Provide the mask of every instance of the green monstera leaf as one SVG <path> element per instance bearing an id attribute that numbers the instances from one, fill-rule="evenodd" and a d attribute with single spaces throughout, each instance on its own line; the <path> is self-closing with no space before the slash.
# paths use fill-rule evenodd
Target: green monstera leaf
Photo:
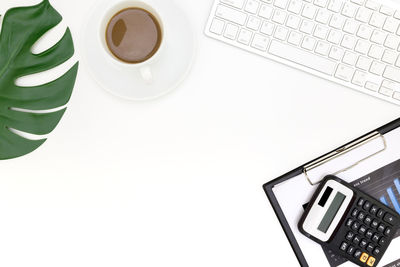
<path id="1" fill-rule="evenodd" d="M 62 19 L 61 15 L 51 6 L 48 0 L 45 0 L 39 4 L 34 6 L 13 8 L 7 11 L 3 20 L 0 36 L 0 160 L 15 158 L 32 152 L 44 143 L 47 139 L 33 140 L 23 137 L 17 131 L 38 135 L 47 135 L 55 128 L 65 112 L 66 108 L 60 108 L 67 104 L 71 96 L 78 69 L 78 62 L 62 76 L 54 81 L 38 86 L 26 87 L 18 86 L 14 83 L 18 78 L 52 69 L 70 59 L 74 53 L 74 47 L 70 31 L 68 28 L 61 40 L 51 48 L 39 54 L 32 54 L 32 46 L 48 31 L 60 23 Z"/>

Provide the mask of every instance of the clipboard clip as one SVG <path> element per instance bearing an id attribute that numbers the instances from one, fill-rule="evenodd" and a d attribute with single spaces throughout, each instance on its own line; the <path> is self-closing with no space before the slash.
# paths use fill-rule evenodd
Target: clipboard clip
<path id="1" fill-rule="evenodd" d="M 312 162 L 304 167 L 303 172 L 309 183 L 313 186 L 319 184 L 324 176 L 328 174 L 336 175 L 346 171 L 371 158 L 383 152 L 387 149 L 387 143 L 385 137 L 378 132 L 374 132 L 338 149 Z M 316 175 L 320 180 L 315 182 L 311 177 L 312 173 L 316 173 Z M 342 164 L 341 169 L 334 172 L 333 167 L 337 165 L 341 165 Z M 324 174 L 320 167 L 324 166 L 326 171 L 331 172 Z M 348 165 L 351 157 L 353 162 Z M 361 157 L 360 159 L 354 159 L 354 157 Z"/>

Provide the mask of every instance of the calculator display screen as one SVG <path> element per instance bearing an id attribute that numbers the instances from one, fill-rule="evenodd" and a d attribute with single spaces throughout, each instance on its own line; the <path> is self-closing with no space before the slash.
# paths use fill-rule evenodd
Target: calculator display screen
<path id="1" fill-rule="evenodd" d="M 323 231 L 321 232 L 326 233 L 332 223 L 334 219 L 341 207 L 346 197 L 345 195 L 339 192 L 338 191 L 332 202 L 330 206 L 324 216 L 318 227 L 318 230 Z"/>

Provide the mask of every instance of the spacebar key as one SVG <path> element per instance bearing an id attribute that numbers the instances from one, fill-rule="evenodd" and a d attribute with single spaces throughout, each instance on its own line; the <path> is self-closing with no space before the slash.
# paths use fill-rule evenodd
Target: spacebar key
<path id="1" fill-rule="evenodd" d="M 290 45 L 280 43 L 280 42 L 273 40 L 271 43 L 269 50 L 269 53 L 276 56 L 293 62 L 312 69 L 323 73 L 331 76 L 335 73 L 336 63 L 332 61 L 316 55 L 297 48 Z"/>

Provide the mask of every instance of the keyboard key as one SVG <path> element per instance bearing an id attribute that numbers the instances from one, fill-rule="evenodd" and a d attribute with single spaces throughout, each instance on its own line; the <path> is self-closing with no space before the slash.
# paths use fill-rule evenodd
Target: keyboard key
<path id="1" fill-rule="evenodd" d="M 382 13 L 389 16 L 393 16 L 395 12 L 395 10 L 387 6 L 381 6 L 380 11 Z"/>
<path id="2" fill-rule="evenodd" d="M 342 33 L 338 31 L 332 30 L 331 30 L 328 36 L 327 40 L 332 43 L 337 44 L 339 44 L 342 38 Z"/>
<path id="3" fill-rule="evenodd" d="M 327 37 L 328 33 L 328 28 L 321 25 L 317 25 L 314 31 L 314 36 L 321 39 L 325 39 Z"/>
<path id="4" fill-rule="evenodd" d="M 395 225 L 393 224 L 397 223 L 394 216 L 392 214 L 388 213 L 387 212 L 383 218 L 383 222 L 384 221 L 392 225 Z M 398 82 L 400 82 L 400 75 L 398 78 Z M 400 74 L 400 69 L 398 69 L 398 70 Z"/>
<path id="5" fill-rule="evenodd" d="M 259 16 L 266 19 L 270 19 L 273 11 L 273 7 L 272 9 L 271 7 L 266 5 L 262 5 L 259 12 Z"/>
<path id="6" fill-rule="evenodd" d="M 396 33 L 397 29 L 399 28 L 400 22 L 399 20 L 392 18 L 388 17 L 390 18 L 387 18 L 384 24 L 383 29 L 384 30 L 391 33 Z"/>
<path id="7" fill-rule="evenodd" d="M 360 250 L 356 250 L 354 254 L 354 257 L 358 259 L 361 257 L 362 252 Z"/>
<path id="8" fill-rule="evenodd" d="M 274 55 L 312 69 L 323 73 L 329 75 L 333 75 L 336 65 L 336 63 L 329 60 L 316 55 L 286 44 L 283 44 L 273 40 L 269 49 L 269 52 Z"/>
<path id="9" fill-rule="evenodd" d="M 383 32 L 378 30 L 374 30 L 374 32 L 373 32 L 371 37 L 371 41 L 376 43 L 379 44 L 383 44 L 387 36 L 387 34 Z"/>
<path id="10" fill-rule="evenodd" d="M 353 78 L 352 81 L 353 84 L 364 87 L 364 86 L 366 82 L 366 73 L 362 72 L 357 70 L 355 73 Z"/>
<path id="11" fill-rule="evenodd" d="M 258 10 L 259 6 L 259 2 L 254 0 L 248 0 L 246 5 L 245 7 L 245 11 L 250 12 L 248 13 L 256 14 Z M 278 2 L 277 0 L 276 2 Z"/>
<path id="12" fill-rule="evenodd" d="M 379 90 L 379 85 L 375 83 L 371 82 L 367 82 L 365 86 L 366 89 L 376 92 Z"/>
<path id="13" fill-rule="evenodd" d="M 400 83 L 400 69 L 398 68 L 390 67 L 392 66 L 387 66 L 383 74 L 383 77 L 394 81 Z M 386 215 L 385 216 L 386 218 Z"/>
<path id="14" fill-rule="evenodd" d="M 301 0 L 291 0 L 289 3 L 288 9 L 286 9 L 290 12 L 297 14 L 299 14 L 302 8 L 303 4 Z"/>
<path id="15" fill-rule="evenodd" d="M 370 229 L 368 229 L 365 236 L 369 239 L 371 239 L 373 235 L 373 231 Z"/>
<path id="16" fill-rule="evenodd" d="M 344 54 L 344 50 L 338 47 L 334 47 L 336 46 L 332 47 L 330 52 L 329 57 L 335 60 L 336 60 L 340 61 L 342 58 Z"/>
<path id="17" fill-rule="evenodd" d="M 250 16 L 248 21 L 247 23 L 247 27 L 253 30 L 257 31 L 259 29 L 261 22 L 261 20 L 260 19 L 253 16 Z"/>
<path id="18" fill-rule="evenodd" d="M 303 40 L 301 47 L 303 47 L 303 48 L 311 51 L 315 49 L 314 48 L 316 44 L 316 39 L 315 39 L 311 37 L 306 36 Z"/>
<path id="19" fill-rule="evenodd" d="M 315 5 L 321 7 L 325 8 L 327 4 L 328 0 L 315 0 L 314 3 Z"/>
<path id="20" fill-rule="evenodd" d="M 347 242 L 342 242 L 341 247 L 340 245 L 340 250 L 345 251 L 346 251 L 349 245 Z"/>
<path id="21" fill-rule="evenodd" d="M 366 8 L 360 7 L 355 17 L 355 19 L 361 22 L 365 23 L 369 22 L 370 19 L 372 15 L 372 11 Z"/>
<path id="22" fill-rule="evenodd" d="M 282 9 L 286 9 L 286 7 L 288 3 L 288 1 L 286 0 L 275 0 L 274 5 L 274 6 L 278 7 Z"/>
<path id="23" fill-rule="evenodd" d="M 374 1 L 370 0 L 368 0 L 365 5 L 368 8 L 376 11 L 379 10 L 380 6 L 380 4 Z"/>
<path id="24" fill-rule="evenodd" d="M 272 35 L 272 34 L 274 30 L 275 26 L 274 24 L 270 22 L 264 21 L 261 27 L 260 32 L 267 35 Z"/>
<path id="25" fill-rule="evenodd" d="M 335 12 L 339 12 L 340 11 L 343 4 L 344 3 L 340 0 L 331 0 L 328 5 L 328 9 L 331 11 Z"/>
<path id="26" fill-rule="evenodd" d="M 232 22 L 236 23 L 240 25 L 244 25 L 247 18 L 247 15 L 244 13 L 231 8 L 225 6 L 219 5 L 216 12 L 216 16 L 229 21 Z"/>
<path id="27" fill-rule="evenodd" d="M 211 32 L 216 34 L 221 35 L 223 31 L 225 23 L 223 23 L 225 22 L 218 19 L 213 19 L 210 29 Z"/>
<path id="28" fill-rule="evenodd" d="M 221 0 L 222 3 L 235 7 L 239 9 L 242 9 L 244 5 L 245 0 Z"/>
<path id="29" fill-rule="evenodd" d="M 374 266 L 374 265 L 376 261 L 376 259 L 374 257 L 370 256 L 367 261 L 367 265 L 370 266 Z"/>
<path id="30" fill-rule="evenodd" d="M 378 247 L 376 247 L 373 252 L 373 253 L 375 256 L 379 256 L 381 253 L 381 249 Z"/>
<path id="31" fill-rule="evenodd" d="M 247 45 L 249 45 L 252 35 L 252 32 L 248 30 L 244 29 L 242 29 L 239 34 L 238 41 L 240 43 Z"/>
<path id="32" fill-rule="evenodd" d="M 354 17 L 358 9 L 358 8 L 355 4 L 348 2 L 346 2 L 342 10 L 342 14 L 347 17 L 352 18 Z"/>
<path id="33" fill-rule="evenodd" d="M 373 243 L 369 243 L 367 247 L 366 248 L 367 251 L 371 253 L 373 252 L 371 251 L 373 251 L 375 247 Z"/>
<path id="34" fill-rule="evenodd" d="M 330 50 L 330 44 L 325 42 L 319 41 L 316 47 L 315 52 L 321 55 L 326 56 L 327 56 Z"/>
<path id="35" fill-rule="evenodd" d="M 395 64 L 398 54 L 397 52 L 390 50 L 385 50 L 382 57 L 382 61 L 384 62 L 392 65 Z"/>
<path id="36" fill-rule="evenodd" d="M 225 30 L 224 36 L 227 38 L 232 39 L 230 40 L 235 40 L 237 36 L 239 29 L 239 27 L 235 25 L 231 24 L 228 24 Z"/>
<path id="37" fill-rule="evenodd" d="M 381 59 L 383 55 L 384 51 L 384 50 L 381 46 L 373 45 L 372 46 L 368 54 L 371 57 L 375 59 Z"/>
<path id="38" fill-rule="evenodd" d="M 389 227 L 388 226 L 385 230 L 384 234 L 387 236 L 390 236 L 392 232 L 392 229 Z"/>
<path id="39" fill-rule="evenodd" d="M 340 64 L 335 74 L 335 77 L 345 81 L 349 82 L 353 76 L 353 75 L 355 71 L 354 69 L 345 65 Z M 360 225 L 358 222 L 354 222 L 352 226 L 352 228 L 354 231 L 358 231 Z"/>
<path id="40" fill-rule="evenodd" d="M 317 11 L 317 8 L 313 5 L 305 5 L 302 12 L 302 16 L 307 18 L 309 19 L 313 19 Z"/>
<path id="41" fill-rule="evenodd" d="M 253 41 L 251 46 L 257 49 L 262 51 L 266 51 L 269 42 L 269 38 L 265 36 L 259 34 L 255 34 Z"/>
<path id="42" fill-rule="evenodd" d="M 328 10 L 324 9 L 320 9 L 318 12 L 315 20 L 318 22 L 325 24 L 327 24 L 330 19 L 332 14 Z"/>
<path id="43" fill-rule="evenodd" d="M 341 16 L 338 14 L 334 14 L 331 19 L 329 25 L 334 28 L 338 29 L 342 29 L 344 25 L 345 21 L 345 18 Z"/>
<path id="44" fill-rule="evenodd" d="M 365 0 L 351 0 L 351 2 L 361 6 L 363 6 L 365 2 Z"/>
<path id="45" fill-rule="evenodd" d="M 287 26 L 293 29 L 298 29 L 299 26 L 301 21 L 299 17 L 293 15 L 289 15 L 289 16 L 286 23 Z"/>
<path id="46" fill-rule="evenodd" d="M 303 20 L 303 22 L 302 22 L 300 27 L 300 31 L 304 33 L 311 34 L 314 28 L 315 24 L 312 22 L 307 20 Z"/>
<path id="47" fill-rule="evenodd" d="M 288 35 L 289 30 L 283 27 L 278 26 L 275 32 L 274 37 L 280 40 L 285 41 Z"/>
<path id="48" fill-rule="evenodd" d="M 362 56 L 360 56 L 356 64 L 357 68 L 359 68 L 366 71 L 369 70 L 372 63 L 372 59 Z M 367 210 L 366 206 L 364 203 L 364 209 Z M 369 203 L 369 207 L 371 203 L 367 202 L 365 203 L 367 204 Z"/>
<path id="49" fill-rule="evenodd" d="M 278 10 L 275 10 L 272 20 L 273 21 L 277 23 L 282 24 L 285 22 L 286 18 L 286 16 L 287 16 L 285 12 L 277 9 Z"/>
<path id="50" fill-rule="evenodd" d="M 365 248 L 367 246 L 368 242 L 364 239 L 363 238 L 360 242 L 359 246 L 362 248 Z"/>
<path id="51" fill-rule="evenodd" d="M 377 75 L 381 76 L 383 74 L 385 67 L 385 65 L 380 62 L 374 61 L 371 66 L 370 71 L 371 72 Z"/>
<path id="52" fill-rule="evenodd" d="M 380 236 L 378 234 L 374 234 L 372 238 L 372 241 L 376 243 L 378 243 Z"/>
<path id="53" fill-rule="evenodd" d="M 361 54 L 366 55 L 369 51 L 371 46 L 369 42 L 359 39 L 361 40 L 358 40 L 356 45 L 355 47 L 355 51 Z"/>
<path id="54" fill-rule="evenodd" d="M 386 16 L 380 13 L 376 12 L 374 12 L 371 17 L 369 24 L 377 28 L 382 28 L 386 19 Z"/>
<path id="55" fill-rule="evenodd" d="M 343 28 L 343 31 L 351 34 L 355 34 L 359 27 L 359 23 L 357 23 L 357 22 L 350 19 L 347 19 Z"/>
<path id="56" fill-rule="evenodd" d="M 398 36 L 392 35 L 388 35 L 388 36 L 385 41 L 384 46 L 386 46 L 388 48 L 395 50 L 399 47 L 400 43 L 400 37 Z"/>
<path id="57" fill-rule="evenodd" d="M 390 89 L 400 91 L 400 84 L 398 83 L 393 82 L 385 80 L 382 82 L 382 86 Z"/>
<path id="58" fill-rule="evenodd" d="M 352 36 L 348 35 L 345 35 L 342 40 L 341 45 L 342 47 L 352 50 L 354 49 L 356 42 L 356 38 Z"/>
<path id="59" fill-rule="evenodd" d="M 382 233 L 383 233 L 385 229 L 385 225 L 381 223 L 380 225 L 379 223 L 378 230 L 381 234 Z"/>
<path id="60" fill-rule="evenodd" d="M 358 57 L 355 53 L 349 52 L 346 51 L 342 61 L 347 64 L 352 65 L 350 66 L 355 66 L 356 62 L 358 58 Z M 365 213 L 361 212 L 358 215 L 358 219 L 362 221 L 364 218 L 365 217 Z"/>
<path id="61" fill-rule="evenodd" d="M 292 31 L 289 35 L 288 42 L 294 45 L 299 46 L 301 42 L 302 38 L 302 34 Z"/>
<path id="62" fill-rule="evenodd" d="M 357 32 L 357 36 L 364 39 L 370 39 L 372 34 L 373 30 L 372 28 L 366 25 L 360 25 L 360 26 Z"/>
<path id="63" fill-rule="evenodd" d="M 394 99 L 399 100 L 400 100 L 400 92 L 395 92 L 393 96 Z"/>

